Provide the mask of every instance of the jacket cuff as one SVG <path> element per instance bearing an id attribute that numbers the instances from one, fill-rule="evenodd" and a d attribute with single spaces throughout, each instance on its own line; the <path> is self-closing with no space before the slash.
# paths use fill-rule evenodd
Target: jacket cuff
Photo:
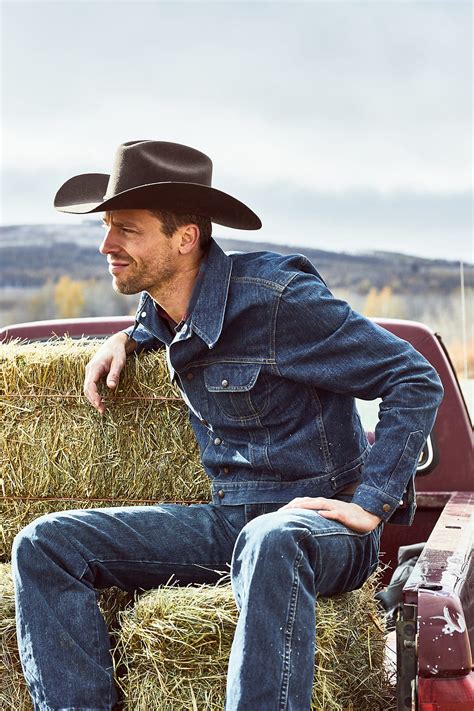
<path id="1" fill-rule="evenodd" d="M 355 492 L 352 498 L 352 502 L 357 504 L 367 511 L 379 517 L 385 522 L 389 520 L 392 515 L 402 503 L 400 500 L 385 492 L 362 483 Z"/>
<path id="2" fill-rule="evenodd" d="M 158 340 L 153 337 L 150 333 L 139 324 L 136 324 L 122 331 L 136 342 L 137 346 L 134 352 L 137 354 L 145 350 L 155 350 L 162 345 Z"/>

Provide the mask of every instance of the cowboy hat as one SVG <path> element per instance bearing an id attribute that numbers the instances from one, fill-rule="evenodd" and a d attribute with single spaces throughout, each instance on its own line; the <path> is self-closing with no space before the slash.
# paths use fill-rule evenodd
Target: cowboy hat
<path id="1" fill-rule="evenodd" d="M 55 196 L 54 205 L 61 212 L 84 214 L 124 209 L 166 209 L 173 212 L 207 216 L 215 223 L 239 229 L 260 229 L 261 222 L 257 215 L 239 200 L 211 186 L 212 170 L 212 161 L 202 152 L 184 145 L 168 142 L 142 140 L 126 142 L 117 148 L 112 174 L 94 173 L 77 175 L 65 182 Z"/>

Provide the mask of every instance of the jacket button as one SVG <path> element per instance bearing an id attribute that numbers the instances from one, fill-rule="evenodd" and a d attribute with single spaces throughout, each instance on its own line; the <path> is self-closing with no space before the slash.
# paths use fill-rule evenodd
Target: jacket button
<path id="1" fill-rule="evenodd" d="M 223 379 L 221 384 L 224 388 L 228 387 L 229 383 L 227 379 Z"/>
<path id="2" fill-rule="evenodd" d="M 222 489 L 217 492 L 218 493 L 218 497 L 221 499 L 223 499 L 225 497 L 225 493 Z"/>
<path id="3" fill-rule="evenodd" d="M 189 381 L 193 380 L 194 376 L 194 375 L 192 372 L 188 372 L 186 376 L 187 380 Z"/>
<path id="4" fill-rule="evenodd" d="M 387 513 L 391 510 L 391 506 L 387 503 L 382 506 L 383 511 Z"/>
<path id="5" fill-rule="evenodd" d="M 229 467 L 223 467 L 223 473 L 225 474 L 229 474 L 230 470 Z"/>
<path id="6" fill-rule="evenodd" d="M 214 440 L 214 445 L 218 446 L 222 444 L 222 439 L 218 437 L 217 436 Z"/>
<path id="7" fill-rule="evenodd" d="M 145 318 L 147 314 L 146 313 L 144 310 L 141 314 L 141 318 Z"/>

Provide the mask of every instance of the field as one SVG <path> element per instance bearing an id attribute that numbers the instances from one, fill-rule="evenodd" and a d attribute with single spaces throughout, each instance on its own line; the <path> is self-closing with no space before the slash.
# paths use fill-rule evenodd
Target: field
<path id="1" fill-rule="evenodd" d="M 226 240 L 217 238 L 223 249 L 245 251 L 266 249 L 287 253 L 300 252 L 309 257 L 335 295 L 348 301 L 354 309 L 368 316 L 399 318 L 421 321 L 440 334 L 448 349 L 459 377 L 465 380 L 474 378 L 474 264 L 463 264 L 463 281 L 459 263 L 442 260 L 425 259 L 391 252 L 375 252 L 364 254 L 352 254 L 237 240 Z M 60 225 L 13 226 L 0 228 L 0 327 L 22 321 L 89 316 L 121 315 L 134 312 L 138 297 L 117 295 L 112 289 L 104 258 L 96 251 L 103 232 L 99 223 L 86 219 L 81 225 Z"/>

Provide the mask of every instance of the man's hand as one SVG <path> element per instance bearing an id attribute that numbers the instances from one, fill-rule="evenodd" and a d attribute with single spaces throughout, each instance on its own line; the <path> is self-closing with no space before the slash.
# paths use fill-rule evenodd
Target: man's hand
<path id="1" fill-rule="evenodd" d="M 84 385 L 84 393 L 91 404 L 96 409 L 103 415 L 105 411 L 105 404 L 98 391 L 97 385 L 102 378 L 106 376 L 106 384 L 111 389 L 115 389 L 118 385 L 121 372 L 125 364 L 127 354 L 133 352 L 136 347 L 136 342 L 129 339 L 125 333 L 121 332 L 110 337 L 99 349 L 86 366 Z"/>
<path id="2" fill-rule="evenodd" d="M 360 533 L 365 533 L 374 530 L 380 522 L 381 518 L 365 510 L 357 504 L 343 501 L 337 499 L 318 497 L 314 498 L 310 497 L 303 497 L 294 499 L 284 506 L 280 510 L 295 508 L 312 510 L 316 511 L 325 518 L 338 521 L 343 524 L 348 528 Z"/>

